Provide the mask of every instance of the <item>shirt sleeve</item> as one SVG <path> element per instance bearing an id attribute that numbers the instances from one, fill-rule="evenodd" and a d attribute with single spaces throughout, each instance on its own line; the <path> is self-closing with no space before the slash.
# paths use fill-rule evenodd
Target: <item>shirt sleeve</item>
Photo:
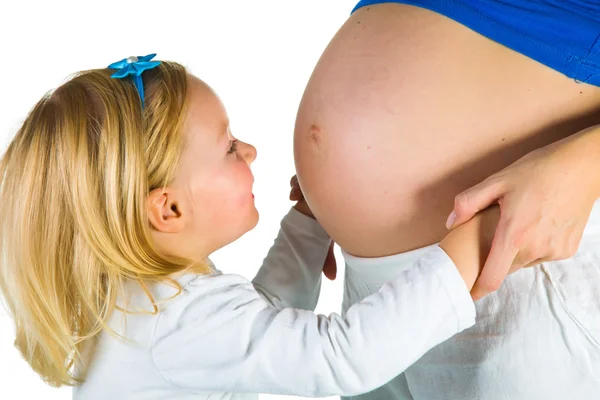
<path id="1" fill-rule="evenodd" d="M 166 381 L 182 390 L 193 393 L 222 392 L 285 394 L 312 397 L 335 395 L 350 396 L 370 391 L 384 384 L 403 371 L 430 349 L 460 331 L 474 324 L 475 308 L 467 289 L 452 261 L 439 246 L 434 246 L 417 261 L 413 267 L 401 272 L 394 280 L 387 283 L 376 293 L 349 308 L 344 318 L 334 313 L 328 316 L 318 315 L 310 311 L 290 308 L 278 309 L 265 300 L 246 279 L 236 275 L 214 276 L 192 282 L 179 300 L 161 312 L 156 326 L 152 352 L 156 367 Z"/>
<path id="2" fill-rule="evenodd" d="M 310 310 L 314 310 L 317 304 L 320 292 L 323 264 L 326 257 L 331 240 L 317 221 L 304 215 L 292 208 L 281 222 L 281 228 L 275 241 L 252 283 L 265 300 L 277 308 L 294 308 Z"/>

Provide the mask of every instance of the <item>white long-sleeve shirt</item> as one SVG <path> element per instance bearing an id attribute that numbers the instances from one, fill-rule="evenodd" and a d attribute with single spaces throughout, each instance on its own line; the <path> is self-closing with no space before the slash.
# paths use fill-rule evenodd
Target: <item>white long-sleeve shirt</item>
<path id="1" fill-rule="evenodd" d="M 292 209 L 281 223 L 281 230 L 255 279 L 251 282 L 241 276 L 221 273 L 217 270 L 208 275 L 185 274 L 176 278 L 183 288 L 181 295 L 159 305 L 159 314 L 128 314 L 126 327 L 122 327 L 123 313 L 116 310 L 108 325 L 136 343 L 119 341 L 105 332 L 101 334 L 92 354 L 87 378 L 84 384 L 74 389 L 74 399 L 257 399 L 259 393 L 273 393 L 315 397 L 333 395 L 351 395 L 369 391 L 383 384 L 403 371 L 431 348 L 458 332 L 474 324 L 475 308 L 466 286 L 451 260 L 441 248 L 435 247 L 378 292 L 351 307 L 343 318 L 335 313 L 328 316 L 312 313 L 319 295 L 322 267 L 330 241 L 318 223 Z M 149 299 L 139 287 L 132 283 L 128 288 L 128 309 L 152 310 Z M 156 300 L 173 296 L 175 289 L 162 284 L 153 284 L 149 289 Z"/>

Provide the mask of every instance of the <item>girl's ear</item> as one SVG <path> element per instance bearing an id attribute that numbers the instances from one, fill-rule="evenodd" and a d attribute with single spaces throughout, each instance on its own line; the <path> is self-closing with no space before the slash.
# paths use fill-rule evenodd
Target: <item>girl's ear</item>
<path id="1" fill-rule="evenodd" d="M 181 231 L 185 226 L 184 216 L 182 212 L 181 202 L 177 201 L 174 191 L 168 188 L 158 188 L 151 191 L 147 198 L 147 207 L 148 219 L 154 229 L 160 232 L 167 233 L 176 233 Z"/>

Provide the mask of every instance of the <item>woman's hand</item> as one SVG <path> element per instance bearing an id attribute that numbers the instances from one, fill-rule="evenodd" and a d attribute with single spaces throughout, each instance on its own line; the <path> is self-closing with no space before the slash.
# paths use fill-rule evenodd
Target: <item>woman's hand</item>
<path id="1" fill-rule="evenodd" d="M 290 184 L 291 188 L 289 199 L 293 201 L 297 201 L 296 205 L 294 205 L 294 208 L 301 213 L 311 218 L 316 219 L 303 196 L 303 194 L 298 182 L 296 175 L 291 178 Z M 335 279 L 337 272 L 337 266 L 334 254 L 334 244 L 333 241 L 330 245 L 323 267 L 323 272 L 326 277 L 331 280 Z"/>
<path id="2" fill-rule="evenodd" d="M 483 270 L 471 292 L 474 301 L 498 289 L 507 274 L 523 267 L 535 265 L 544 261 L 571 258 L 576 252 L 593 205 L 600 195 L 600 127 L 596 126 L 529 153 L 508 167 L 456 196 L 454 210 L 448 219 L 447 225 L 449 229 L 465 223 L 479 211 L 496 202 L 500 205 L 501 216 L 492 244 L 491 249 Z"/>

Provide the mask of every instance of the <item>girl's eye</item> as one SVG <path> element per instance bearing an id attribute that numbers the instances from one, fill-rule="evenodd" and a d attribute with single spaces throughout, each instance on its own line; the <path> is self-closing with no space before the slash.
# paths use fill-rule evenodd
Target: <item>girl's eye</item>
<path id="1" fill-rule="evenodd" d="M 230 147 L 227 153 L 230 154 L 235 153 L 237 150 L 237 144 L 238 140 L 231 140 L 230 143 Z"/>

